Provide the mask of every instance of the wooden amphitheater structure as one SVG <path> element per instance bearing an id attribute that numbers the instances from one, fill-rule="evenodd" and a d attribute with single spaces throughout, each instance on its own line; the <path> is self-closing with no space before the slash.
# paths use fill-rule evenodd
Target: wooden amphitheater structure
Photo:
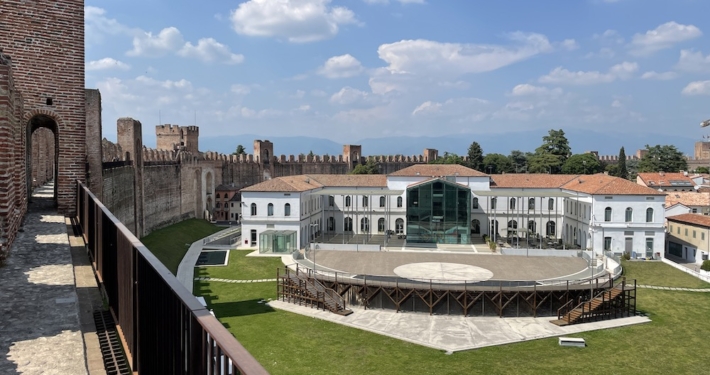
<path id="1" fill-rule="evenodd" d="M 552 323 L 562 326 L 572 324 L 626 317 L 636 315 L 636 281 L 628 282 L 624 277 L 614 280 L 610 275 L 580 282 L 566 281 L 546 285 L 533 282 L 523 285 L 519 283 L 502 281 L 490 283 L 460 282 L 415 281 L 401 278 L 369 276 L 353 277 L 349 274 L 319 271 L 315 274 L 312 269 L 297 265 L 295 269 L 287 267 L 277 269 L 277 297 L 283 301 L 330 311 L 340 315 L 348 315 L 353 312 L 347 306 L 358 305 L 365 309 L 386 309 L 398 312 L 423 312 L 432 315 L 450 315 L 504 317 L 553 317 Z"/>

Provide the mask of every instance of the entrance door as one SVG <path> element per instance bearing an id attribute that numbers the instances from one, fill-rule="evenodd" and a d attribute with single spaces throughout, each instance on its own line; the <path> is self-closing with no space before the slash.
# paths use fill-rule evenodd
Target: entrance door
<path id="1" fill-rule="evenodd" d="M 626 237 L 625 240 L 625 252 L 629 254 L 630 255 L 632 255 L 633 251 L 633 238 L 631 237 Z"/>

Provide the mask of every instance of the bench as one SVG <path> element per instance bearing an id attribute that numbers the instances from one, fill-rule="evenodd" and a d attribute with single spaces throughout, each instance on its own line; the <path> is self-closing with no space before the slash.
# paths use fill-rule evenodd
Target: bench
<path id="1" fill-rule="evenodd" d="M 564 337 L 560 337 L 559 336 L 558 341 L 559 346 L 576 347 L 586 347 L 586 343 L 584 339 L 582 338 Z"/>

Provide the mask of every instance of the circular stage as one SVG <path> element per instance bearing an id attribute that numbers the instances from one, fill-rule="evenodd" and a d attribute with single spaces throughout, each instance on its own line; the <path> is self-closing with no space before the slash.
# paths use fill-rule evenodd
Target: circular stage
<path id="1" fill-rule="evenodd" d="M 566 280 L 588 279 L 591 275 L 587 260 L 577 257 L 534 257 L 491 254 L 458 254 L 434 252 L 413 252 L 401 251 L 379 252 L 364 252 L 317 250 L 315 256 L 317 268 L 359 276 L 366 275 L 389 277 L 398 277 L 415 280 L 436 280 L 440 282 L 458 283 L 463 281 L 478 282 L 490 280 L 515 281 L 535 281 L 555 279 Z M 309 260 L 313 260 L 313 251 L 309 255 Z"/>

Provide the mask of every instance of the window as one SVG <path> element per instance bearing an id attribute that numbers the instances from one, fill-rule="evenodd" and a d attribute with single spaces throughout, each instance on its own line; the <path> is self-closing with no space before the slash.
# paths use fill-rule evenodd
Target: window
<path id="1" fill-rule="evenodd" d="M 497 235 L 499 227 L 498 222 L 499 221 L 495 220 L 491 222 L 491 235 Z"/>
<path id="2" fill-rule="evenodd" d="M 397 197 L 397 207 L 400 207 L 401 208 L 403 203 L 403 199 L 400 195 L 400 197 Z"/>
<path id="3" fill-rule="evenodd" d="M 345 205 L 346 207 L 350 207 L 351 205 L 351 198 L 350 196 L 346 196 L 345 199 Z"/>
<path id="4" fill-rule="evenodd" d="M 701 232 L 701 240 L 705 240 L 705 233 L 703 232 Z"/>
<path id="5" fill-rule="evenodd" d="M 529 220 L 528 223 L 528 230 L 532 233 L 536 233 L 536 222 L 533 220 Z"/>
<path id="6" fill-rule="evenodd" d="M 680 227 L 677 227 L 677 234 L 680 234 Z"/>
<path id="7" fill-rule="evenodd" d="M 218 193 L 216 193 L 215 198 L 218 199 L 220 198 L 220 194 Z"/>
<path id="8" fill-rule="evenodd" d="M 688 230 L 689 229 L 685 228 L 684 233 L 685 236 L 688 236 Z"/>
<path id="9" fill-rule="evenodd" d="M 344 232 L 352 232 L 352 218 L 345 218 L 344 221 Z"/>
<path id="10" fill-rule="evenodd" d="M 233 208 L 234 207 L 234 203 L 231 203 L 231 207 Z"/>
<path id="11" fill-rule="evenodd" d="M 476 219 L 473 219 L 471 223 L 471 234 L 480 234 L 480 221 Z"/>
<path id="12" fill-rule="evenodd" d="M 611 244 L 612 238 L 610 237 L 604 237 L 604 250 L 606 251 L 610 251 L 611 249 Z"/>
<path id="13" fill-rule="evenodd" d="M 528 209 L 530 210 L 534 210 L 535 208 L 535 198 L 529 198 L 528 201 Z"/>
<path id="14" fill-rule="evenodd" d="M 220 208 L 220 204 L 218 201 L 215 205 L 216 208 Z"/>
<path id="15" fill-rule="evenodd" d="M 290 216 L 291 214 L 291 207 L 289 203 L 286 203 L 284 206 L 284 216 Z"/>
<path id="16" fill-rule="evenodd" d="M 379 220 L 378 218 L 378 231 L 379 233 L 383 233 L 385 230 L 385 220 L 384 218 L 380 218 Z"/>
<path id="17" fill-rule="evenodd" d="M 549 236 L 555 236 L 556 234 L 556 223 L 553 221 L 548 221 L 546 227 L 546 234 Z"/>
<path id="18" fill-rule="evenodd" d="M 361 232 L 369 232 L 369 222 L 367 218 L 363 218 L 361 219 L 360 228 Z"/>
<path id="19" fill-rule="evenodd" d="M 646 222 L 653 222 L 653 209 L 651 208 L 647 208 L 646 213 Z"/>
<path id="20" fill-rule="evenodd" d="M 548 210 L 554 210 L 554 203 L 555 203 L 553 198 L 549 198 L 548 201 Z"/>
<path id="21" fill-rule="evenodd" d="M 386 200 L 384 196 L 381 196 L 379 200 L 379 207 L 385 207 Z"/>
<path id="22" fill-rule="evenodd" d="M 632 208 L 628 207 L 625 212 L 625 222 L 632 222 L 633 211 Z"/>
<path id="23" fill-rule="evenodd" d="M 692 237 L 695 238 L 696 238 L 696 230 L 693 230 L 693 234 Z"/>
<path id="24" fill-rule="evenodd" d="M 496 209 L 497 199 L 498 198 L 492 198 L 491 201 L 491 209 L 494 210 Z"/>
<path id="25" fill-rule="evenodd" d="M 671 234 L 673 230 L 673 226 L 671 223 L 669 226 L 669 231 Z"/>
<path id="26" fill-rule="evenodd" d="M 257 205 L 254 203 L 252 203 L 251 206 L 251 216 L 256 216 L 257 214 Z"/>
<path id="27" fill-rule="evenodd" d="M 368 197 L 364 196 L 362 199 L 362 203 L 363 207 L 368 207 Z"/>
<path id="28" fill-rule="evenodd" d="M 329 207 L 334 207 L 335 203 L 335 197 L 331 195 L 329 197 Z"/>
<path id="29" fill-rule="evenodd" d="M 516 198 L 510 198 L 509 207 L 510 210 L 515 210 L 516 206 Z"/>
<path id="30" fill-rule="evenodd" d="M 611 207 L 606 207 L 605 209 L 604 220 L 605 222 L 609 222 L 611 221 L 612 211 Z"/>
<path id="31" fill-rule="evenodd" d="M 472 200 L 473 203 L 472 204 L 473 209 L 478 209 L 479 207 L 479 203 L 478 198 L 474 197 Z"/>
<path id="32" fill-rule="evenodd" d="M 654 243 L 654 239 L 652 238 L 646 238 L 646 259 L 651 258 L 653 257 Z"/>
<path id="33" fill-rule="evenodd" d="M 508 223 L 508 228 L 517 229 L 518 225 L 518 224 L 516 220 L 510 220 Z"/>
<path id="34" fill-rule="evenodd" d="M 257 241 L 257 231 L 254 229 L 252 229 L 250 233 L 251 235 L 251 245 L 254 246 L 256 245 Z"/>
<path id="35" fill-rule="evenodd" d="M 697 209 L 698 208 L 693 208 L 692 211 L 692 213 L 696 214 L 698 212 Z"/>
<path id="36" fill-rule="evenodd" d="M 335 221 L 334 217 L 328 217 L 328 223 L 327 227 L 329 232 L 331 232 L 335 231 Z"/>
<path id="37" fill-rule="evenodd" d="M 397 218 L 395 224 L 395 230 L 397 234 L 401 234 L 405 232 L 403 230 L 404 226 L 404 220 L 400 218 Z"/>
<path id="38" fill-rule="evenodd" d="M 274 211 L 273 207 L 274 207 L 272 203 L 269 203 L 267 206 L 267 216 L 272 216 L 274 215 Z"/>

